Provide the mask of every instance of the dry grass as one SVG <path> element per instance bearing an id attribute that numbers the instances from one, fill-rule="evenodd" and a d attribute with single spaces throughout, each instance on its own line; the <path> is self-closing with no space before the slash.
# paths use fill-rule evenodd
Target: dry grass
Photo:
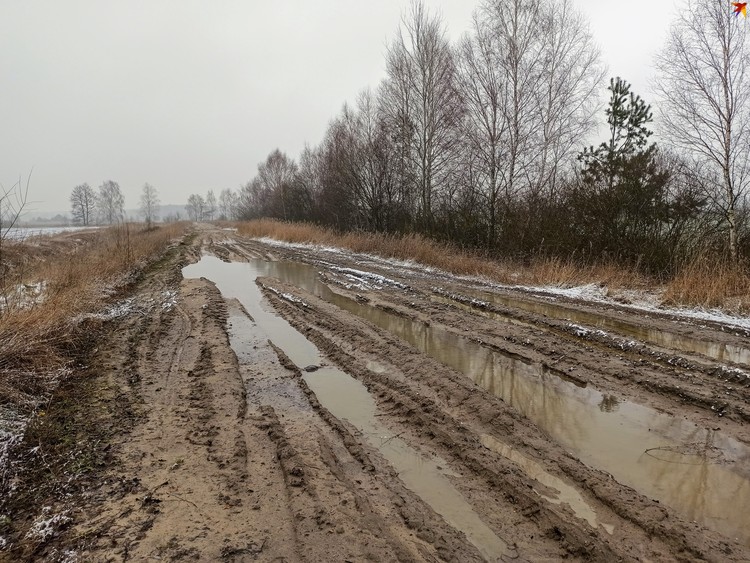
<path id="1" fill-rule="evenodd" d="M 574 260 L 549 257 L 536 258 L 529 263 L 493 260 L 448 244 L 439 243 L 418 235 L 397 236 L 367 233 L 352 233 L 340 235 L 330 230 L 304 223 L 289 223 L 271 220 L 259 220 L 234 224 L 240 234 L 253 237 L 267 237 L 294 243 L 306 243 L 340 247 L 354 251 L 403 260 L 409 260 L 457 274 L 482 276 L 501 283 L 506 283 L 568 287 L 594 283 L 615 291 L 624 289 L 653 290 L 665 289 L 659 283 L 631 269 L 612 262 L 583 265 Z M 708 259 L 704 256 L 681 269 L 677 276 L 667 284 L 664 295 L 665 303 L 678 306 L 716 307 L 735 312 L 750 310 L 750 277 L 745 269 L 730 267 L 726 262 Z"/>
<path id="2" fill-rule="evenodd" d="M 145 232 L 140 225 L 123 225 L 99 231 L 94 235 L 87 236 L 84 244 L 71 243 L 67 246 L 55 246 L 55 252 L 38 254 L 32 263 L 25 263 L 22 269 L 10 265 L 6 288 L 42 280 L 47 283 L 43 301 L 36 303 L 10 303 L 0 315 L 0 405 L 11 403 L 18 407 L 35 401 L 53 372 L 64 366 L 70 353 L 85 336 L 76 316 L 98 310 L 106 297 L 148 262 L 165 250 L 169 243 L 184 232 L 185 226 L 176 224 Z M 13 257 L 12 252 L 2 257 L 7 260 Z"/>
<path id="3" fill-rule="evenodd" d="M 477 253 L 458 248 L 454 245 L 436 242 L 416 234 L 400 236 L 366 233 L 351 233 L 339 235 L 330 230 L 304 223 L 288 223 L 271 220 L 257 220 L 252 222 L 234 224 L 240 234 L 253 237 L 267 237 L 294 243 L 307 243 L 340 247 L 354 251 L 403 260 L 409 260 L 457 274 L 482 276 L 501 283 L 568 286 L 595 283 L 615 288 L 647 286 L 647 280 L 633 271 L 614 264 L 599 264 L 591 266 L 582 266 L 574 261 L 555 258 L 541 258 L 533 260 L 530 264 L 505 260 L 501 261 L 488 258 Z"/>
<path id="4" fill-rule="evenodd" d="M 349 233 L 340 235 L 331 230 L 304 223 L 291 223 L 265 219 L 233 224 L 240 234 L 252 237 L 266 237 L 293 243 L 304 243 L 345 248 L 355 252 L 377 255 L 383 257 L 416 262 L 457 274 L 485 276 L 494 279 L 503 279 L 508 270 L 500 262 L 488 260 L 475 253 L 468 252 L 452 245 L 433 241 L 418 234 L 394 235 L 371 233 Z"/>
<path id="5" fill-rule="evenodd" d="M 681 268 L 676 276 L 667 286 L 664 297 L 666 303 L 671 304 L 719 308 L 735 312 L 745 312 L 750 311 L 750 276 L 745 268 L 731 265 L 727 261 L 703 255 Z"/>

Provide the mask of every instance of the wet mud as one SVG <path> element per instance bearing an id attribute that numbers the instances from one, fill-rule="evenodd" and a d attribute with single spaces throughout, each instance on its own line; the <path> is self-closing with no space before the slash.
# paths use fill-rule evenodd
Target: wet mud
<path id="1" fill-rule="evenodd" d="M 168 289 L 177 296 L 172 309 L 154 308 L 125 319 L 91 363 L 134 414 L 130 426 L 109 447 L 114 460 L 98 487 L 70 513 L 76 516 L 48 542 L 47 554 L 74 552 L 80 560 L 368 561 L 750 561 L 750 439 L 744 410 L 750 391 L 741 367 L 749 362 L 743 336 L 714 325 L 589 303 L 531 295 L 372 257 L 263 243 L 202 225 L 173 262 L 137 291 L 144 302 Z"/>

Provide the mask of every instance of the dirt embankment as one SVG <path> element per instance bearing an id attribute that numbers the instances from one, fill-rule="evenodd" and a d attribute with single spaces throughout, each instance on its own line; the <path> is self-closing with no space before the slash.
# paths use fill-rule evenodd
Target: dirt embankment
<path id="1" fill-rule="evenodd" d="M 575 436 L 558 429 L 583 424 L 566 410 L 566 402 L 602 397 L 601 415 L 629 415 L 630 404 L 649 409 L 649 424 L 668 414 L 744 445 L 750 442 L 746 427 L 747 383 L 728 380 L 727 371 L 711 357 L 644 343 L 622 346 L 632 338 L 609 331 L 581 330 L 581 325 L 525 308 L 477 300 L 469 283 L 359 258 L 265 245 L 206 227 L 134 288 L 134 313 L 101 328 L 100 340 L 79 375 L 62 388 L 48 410 L 50 421 L 37 421 L 24 445 L 32 471 L 18 471 L 18 496 L 3 524 L 4 560 L 95 561 L 193 560 L 208 561 L 461 561 L 506 560 L 738 561 L 750 559 L 749 547 L 709 521 L 697 524 L 676 498 L 660 499 L 600 465 L 607 461 L 586 453 L 587 438 L 604 435 L 579 427 Z M 320 351 L 321 362 L 305 371 L 239 299 L 227 298 L 207 279 L 182 279 L 181 266 L 199 260 L 202 250 L 233 262 L 286 260 L 314 264 L 315 286 L 307 285 L 303 268 L 283 280 L 269 269 L 259 281 L 266 304 Z M 386 447 L 397 443 L 436 467 L 492 538 L 451 524 L 452 515 L 397 471 Z M 315 393 L 314 377 L 328 368 L 338 368 L 367 387 L 380 435 L 372 436 Z M 577 303 L 576 308 L 655 329 L 741 346 L 744 339 L 719 329 Z M 704 451 L 720 470 L 733 469 L 735 461 L 717 443 Z M 176 298 L 163 304 L 165 290 Z"/>

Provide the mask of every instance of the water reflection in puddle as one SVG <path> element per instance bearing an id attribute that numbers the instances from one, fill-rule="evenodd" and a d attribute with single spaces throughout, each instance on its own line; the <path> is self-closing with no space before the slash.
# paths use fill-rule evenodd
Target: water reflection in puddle
<path id="1" fill-rule="evenodd" d="M 688 336 L 671 333 L 657 329 L 631 323 L 615 318 L 577 310 L 557 304 L 523 300 L 487 292 L 466 292 L 470 296 L 491 303 L 511 308 L 520 309 L 554 318 L 562 319 L 622 335 L 669 349 L 690 353 L 697 353 L 721 362 L 730 362 L 750 366 L 750 348 L 726 343 L 712 342 Z"/>
<path id="2" fill-rule="evenodd" d="M 450 524 L 465 533 L 467 537 L 488 560 L 494 561 L 503 556 L 516 558 L 518 553 L 493 532 L 480 518 L 445 475 L 454 475 L 446 469 L 446 463 L 438 458 L 429 458 L 416 451 L 377 420 L 375 402 L 362 384 L 336 368 L 324 367 L 306 375 L 302 376 L 323 405 L 338 418 L 345 419 L 361 432 L 366 441 L 383 455 L 397 471 L 401 480 Z M 264 307 L 262 294 L 255 283 L 257 277 L 270 275 L 263 267 L 264 262 L 246 263 L 225 263 L 211 256 L 206 256 L 198 263 L 183 268 L 184 278 L 206 277 L 215 283 L 225 299 L 237 299 L 254 319 L 257 327 L 299 367 L 320 364 L 321 356 L 317 348 L 283 319 Z M 240 354 L 248 354 L 239 344 L 237 348 Z M 233 349 L 238 343 L 232 342 Z"/>
<path id="3" fill-rule="evenodd" d="M 750 492 L 750 452 L 747 447 L 719 433 L 633 403 L 567 382 L 541 368 L 498 353 L 453 333 L 394 315 L 336 294 L 319 281 L 315 268 L 299 263 L 254 261 L 250 264 L 226 264 L 208 256 L 198 264 L 185 269 L 194 277 L 203 275 L 215 281 L 227 298 L 249 293 L 261 295 L 253 281 L 258 276 L 274 277 L 301 288 L 394 334 L 436 360 L 465 374 L 477 384 L 514 407 L 587 464 L 609 472 L 619 481 L 678 510 L 685 518 L 697 521 L 729 536 L 750 543 Z M 272 333 L 285 321 L 256 305 L 259 324 L 265 328 L 267 316 L 269 338 L 287 342 L 284 348 L 298 367 L 316 362 L 317 350 L 298 333 L 293 337 Z"/>
<path id="4" fill-rule="evenodd" d="M 553 504 L 567 504 L 579 518 L 586 520 L 595 529 L 600 525 L 611 535 L 614 531 L 614 526 L 599 522 L 598 516 L 577 490 L 558 478 L 545 471 L 540 464 L 524 456 L 509 446 L 489 435 L 481 435 L 481 442 L 486 447 L 513 461 L 521 467 L 527 475 L 555 492 L 550 493 L 536 491 L 541 496 Z"/>

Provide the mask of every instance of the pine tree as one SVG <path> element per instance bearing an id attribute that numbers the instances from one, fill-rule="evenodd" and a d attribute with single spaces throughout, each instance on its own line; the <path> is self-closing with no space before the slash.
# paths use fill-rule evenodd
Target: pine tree
<path id="1" fill-rule="evenodd" d="M 610 98 L 606 113 L 610 138 L 596 147 L 585 148 L 578 157 L 583 164 L 580 183 L 572 200 L 573 205 L 572 214 L 582 248 L 587 248 L 591 253 L 637 264 L 645 259 L 663 269 L 665 257 L 659 247 L 672 213 L 668 193 L 669 172 L 661 165 L 656 144 L 647 144 L 651 133 L 647 125 L 652 121 L 651 107 L 631 91 L 630 84 L 618 77 L 611 80 L 609 88 Z"/>
<path id="2" fill-rule="evenodd" d="M 632 158 L 637 154 L 651 151 L 655 153 L 655 144 L 645 148 L 652 133 L 647 126 L 652 120 L 651 107 L 630 90 L 630 84 L 618 77 L 610 79 L 610 99 L 606 114 L 610 132 L 609 140 L 600 144 L 596 149 L 592 146 L 584 149 L 578 158 L 584 163 L 583 175 L 586 181 L 595 182 L 606 180 L 606 184 L 611 190 L 627 166 L 627 160 Z"/>

